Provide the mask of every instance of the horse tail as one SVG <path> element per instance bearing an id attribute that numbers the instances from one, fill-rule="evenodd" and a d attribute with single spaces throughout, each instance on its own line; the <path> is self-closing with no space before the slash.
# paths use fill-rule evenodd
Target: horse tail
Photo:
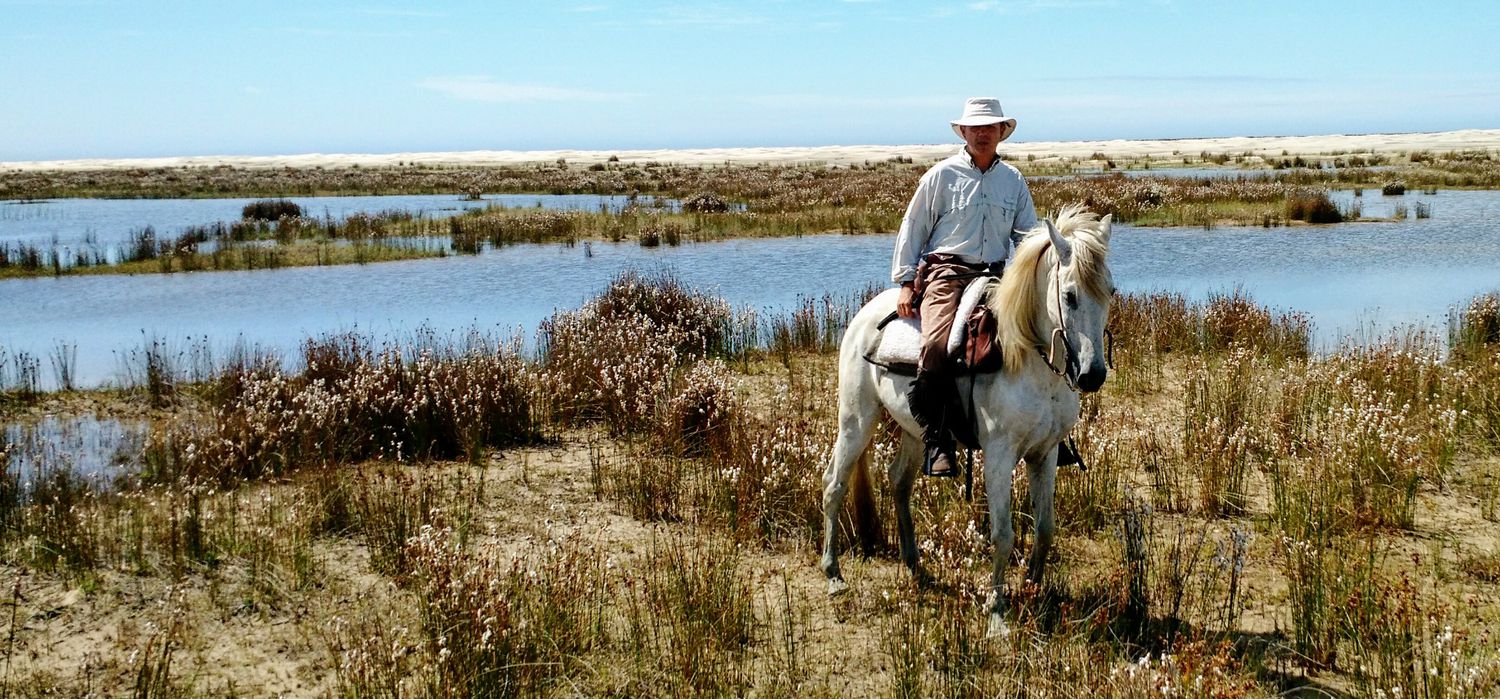
<path id="1" fill-rule="evenodd" d="M 865 556 L 870 556 L 887 547 L 883 529 L 875 502 L 870 474 L 871 449 L 867 446 L 856 461 L 850 480 L 850 488 L 851 506 L 855 532 Z"/>

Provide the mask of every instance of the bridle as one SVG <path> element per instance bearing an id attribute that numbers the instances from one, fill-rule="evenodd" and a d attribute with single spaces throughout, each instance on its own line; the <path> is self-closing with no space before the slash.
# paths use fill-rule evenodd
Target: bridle
<path id="1" fill-rule="evenodd" d="M 1077 381 L 1081 369 L 1076 350 L 1068 336 L 1066 316 L 1063 312 L 1060 284 L 1061 270 L 1061 256 L 1057 256 L 1053 274 L 1054 293 L 1057 315 L 1057 325 L 1054 329 L 1045 348 L 1041 345 L 1036 346 L 1037 351 L 1050 370 L 1056 375 L 1063 378 L 1069 389 L 1075 393 L 1081 393 Z M 1104 333 L 1107 345 L 1106 358 L 1107 366 L 1113 371 L 1113 332 L 1107 329 Z M 1056 361 L 1057 342 L 1060 336 L 1064 352 L 1064 363 L 1060 369 Z"/>

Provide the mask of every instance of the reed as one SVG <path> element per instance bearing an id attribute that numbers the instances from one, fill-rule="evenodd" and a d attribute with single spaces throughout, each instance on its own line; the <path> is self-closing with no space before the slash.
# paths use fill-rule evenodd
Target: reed
<path id="1" fill-rule="evenodd" d="M 1185 462 L 1197 464 L 1201 471 L 1199 502 L 1203 512 L 1212 515 L 1244 515 L 1248 509 L 1248 480 L 1253 466 L 1266 458 L 1266 449 L 1259 441 L 1260 432 L 1254 428 L 1264 411 L 1259 407 L 1253 381 L 1258 373 L 1248 352 L 1239 350 L 1230 353 L 1221 362 L 1189 363 L 1185 381 L 1185 421 L 1182 440 Z"/>
<path id="2" fill-rule="evenodd" d="M 1339 223 L 1343 221 L 1344 217 L 1325 192 L 1316 193 L 1298 193 L 1288 197 L 1284 206 L 1286 219 L 1316 224 L 1324 224 Z"/>
<path id="3" fill-rule="evenodd" d="M 511 697 L 541 693 L 559 679 L 578 673 L 585 653 L 605 642 L 600 604 L 605 595 L 602 557 L 574 541 L 560 547 L 537 551 L 527 560 L 508 562 L 493 552 L 467 550 L 449 530 L 427 527 L 408 544 L 416 573 L 425 649 L 437 662 L 431 666 L 431 689 L 439 696 Z"/>
<path id="4" fill-rule="evenodd" d="M 1466 358 L 1477 358 L 1483 356 L 1495 347 L 1500 347 L 1500 293 L 1491 292 L 1473 297 L 1462 311 L 1456 309 L 1450 311 L 1448 327 L 1449 347 L 1456 355 Z"/>
<path id="5" fill-rule="evenodd" d="M 1267 355 L 1278 361 L 1294 360 L 1307 357 L 1310 350 L 1311 326 L 1306 314 L 1268 309 L 1260 306 L 1241 290 L 1237 289 L 1227 294 L 1211 294 L 1207 303 L 1191 303 L 1178 294 L 1128 294 L 1118 297 L 1112 306 L 1110 328 L 1116 337 L 1117 351 L 1130 357 L 1145 359 L 1166 354 L 1222 353 L 1236 347 Z"/>
<path id="6" fill-rule="evenodd" d="M 666 688 L 669 694 L 717 694 L 742 693 L 753 685 L 750 665 L 752 648 L 762 633 L 753 590 L 744 577 L 737 547 L 721 541 L 695 542 L 674 539 L 652 541 L 639 571 L 628 579 L 623 611 L 624 644 L 628 651 L 656 659 L 638 679 L 640 688 L 656 685 Z"/>

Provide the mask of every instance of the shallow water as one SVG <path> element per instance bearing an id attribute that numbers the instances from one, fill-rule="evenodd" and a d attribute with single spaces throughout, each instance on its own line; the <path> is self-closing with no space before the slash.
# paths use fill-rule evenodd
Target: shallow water
<path id="1" fill-rule="evenodd" d="M 174 237 L 187 227 L 240 220 L 244 205 L 265 198 L 221 198 L 217 199 L 60 199 L 36 201 L 0 200 L 0 245 L 11 243 L 39 245 L 78 245 L 87 242 L 102 246 L 112 246 L 127 243 L 132 232 L 151 225 L 160 237 Z M 627 196 L 577 194 L 570 195 L 517 194 L 487 195 L 478 201 L 451 194 L 434 195 L 286 197 L 300 206 L 308 218 L 344 220 L 354 213 L 373 214 L 384 211 L 401 211 L 430 218 L 440 218 L 471 209 L 498 206 L 513 208 L 537 207 L 558 210 L 619 210 L 631 202 Z M 636 201 L 649 207 L 657 200 L 642 196 Z M 666 207 L 676 204 L 670 200 L 661 200 Z"/>
<path id="2" fill-rule="evenodd" d="M 556 310 L 574 308 L 598 292 L 620 271 L 670 269 L 686 283 L 719 294 L 734 305 L 786 311 L 803 296 L 844 295 L 887 279 L 893 237 L 824 235 L 770 240 L 742 240 L 647 249 L 634 244 L 520 245 L 469 256 L 352 266 L 163 275 L 66 277 L 0 281 L 0 349 L 38 358 L 43 387 L 56 384 L 49 359 L 59 342 L 76 344 L 78 385 L 126 382 L 123 359 L 154 337 L 182 355 L 195 346 L 211 347 L 222 357 L 236 341 L 290 356 L 306 337 L 350 329 L 395 338 L 428 326 L 440 333 L 474 327 L 491 333 L 533 335 L 539 322 Z M 1282 228 L 1159 229 L 1116 226 L 1110 264 L 1122 291 L 1177 291 L 1196 299 L 1240 287 L 1265 306 L 1309 312 L 1322 348 L 1404 324 L 1423 323 L 1441 329 L 1449 307 L 1500 287 L 1500 192 L 1445 191 L 1387 198 L 1367 192 L 1361 201 L 1366 216 L 1384 215 L 1398 202 L 1428 202 L 1432 219 Z M 1334 192 L 1334 200 L 1345 206 L 1354 198 L 1351 192 Z"/>
<path id="3" fill-rule="evenodd" d="M 7 424 L 0 428 L 8 453 L 7 475 L 17 479 L 24 492 L 29 491 L 33 483 L 61 471 L 66 471 L 98 487 L 108 487 L 118 479 L 135 473 L 139 470 L 142 449 L 146 438 L 147 424 L 92 416 L 66 418 L 46 417 L 36 421 Z"/>

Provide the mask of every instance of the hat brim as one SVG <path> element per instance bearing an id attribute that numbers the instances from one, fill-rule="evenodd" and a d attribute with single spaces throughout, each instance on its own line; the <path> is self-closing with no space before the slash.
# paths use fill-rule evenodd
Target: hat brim
<path id="1" fill-rule="evenodd" d="M 1009 138 L 1016 128 L 1016 119 L 1012 117 L 970 117 L 970 118 L 955 120 L 950 123 L 955 134 L 963 138 L 960 126 L 982 126 L 994 124 L 1004 124 L 1004 130 L 999 140 L 1002 142 Z"/>

